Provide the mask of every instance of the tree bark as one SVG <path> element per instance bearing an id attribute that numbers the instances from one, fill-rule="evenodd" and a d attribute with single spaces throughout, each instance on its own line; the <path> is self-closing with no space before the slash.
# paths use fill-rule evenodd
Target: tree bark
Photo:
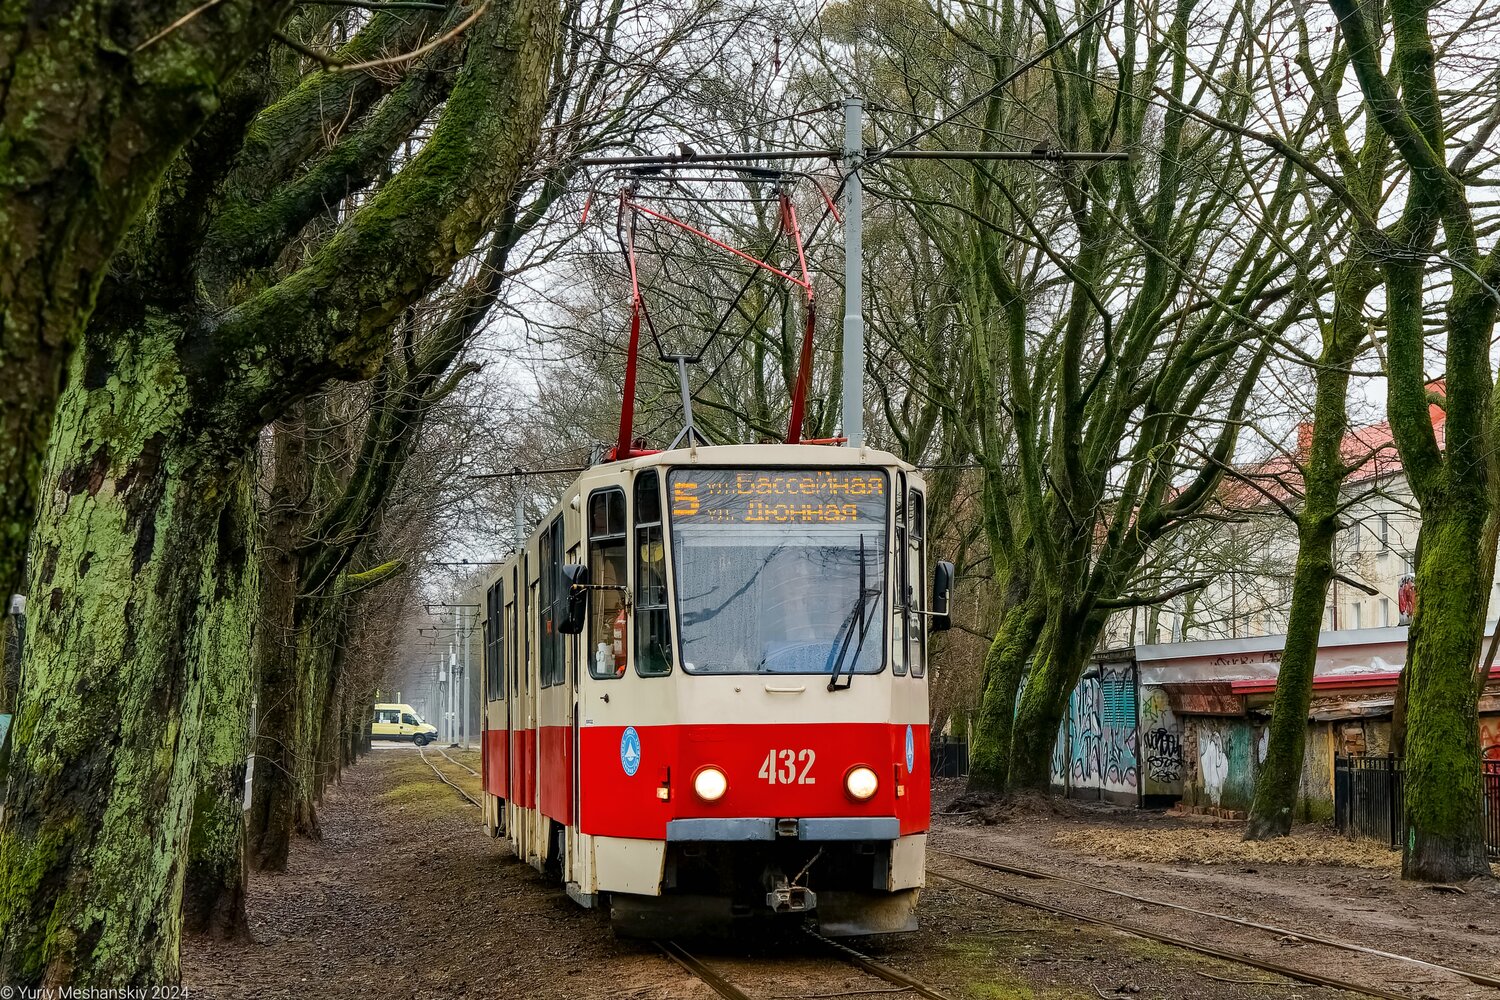
<path id="1" fill-rule="evenodd" d="M 103 386 L 86 385 L 97 365 L 74 367 L 55 430 L 46 481 L 49 502 L 39 523 L 31 581 L 32 617 L 0 858 L 1 981 L 17 985 L 137 986 L 176 982 L 183 868 L 202 724 L 201 638 L 206 598 L 225 531 L 220 520 L 227 498 L 223 468 L 163 429 L 180 418 L 186 394 L 180 382 L 161 374 L 173 345 L 159 334 L 113 345 L 114 376 Z"/>
<path id="2" fill-rule="evenodd" d="M 307 515 L 301 507 L 311 488 L 303 405 L 298 404 L 275 426 L 273 476 L 265 519 L 260 618 L 253 654 L 258 685 L 257 703 L 259 716 L 255 745 L 257 762 L 253 778 L 249 830 L 249 858 L 256 871 L 285 871 L 296 820 L 296 753 L 300 712 L 297 661 L 298 549 L 306 529 Z"/>
<path id="3" fill-rule="evenodd" d="M 241 470 L 238 482 L 225 482 L 231 498 L 221 519 L 221 543 L 214 571 L 213 590 L 200 651 L 204 684 L 203 733 L 190 833 L 182 910 L 185 931 L 225 940 L 248 940 L 245 816 L 246 755 L 249 749 L 250 658 L 257 611 L 259 569 L 254 546 L 257 533 L 251 470 Z"/>
<path id="4" fill-rule="evenodd" d="M 1486 511 L 1474 497 L 1460 497 L 1442 505 L 1424 506 L 1421 533 L 1424 556 L 1417 570 L 1418 612 L 1413 621 L 1413 657 L 1404 670 L 1410 673 L 1404 765 L 1406 838 L 1403 856 L 1403 878 L 1448 883 L 1491 874 L 1485 851 L 1477 703 L 1469 668 L 1481 651 L 1487 589 L 1475 543 L 1483 531 Z"/>
<path id="5" fill-rule="evenodd" d="M 1362 308 L 1378 278 L 1364 258 L 1363 248 L 1355 248 L 1354 255 L 1341 266 L 1333 317 L 1325 333 L 1325 346 L 1317 369 L 1312 431 L 1308 454 L 1296 456 L 1303 465 L 1303 505 L 1297 516 L 1299 546 L 1284 650 L 1279 666 L 1265 759 L 1258 771 L 1245 840 L 1265 840 L 1290 834 L 1303 769 L 1308 715 L 1328 591 L 1335 571 L 1334 552 L 1342 490 L 1348 471 L 1342 445 L 1348 427 L 1347 396 L 1350 369 L 1363 338 Z"/>
<path id="6" fill-rule="evenodd" d="M 557 23 L 556 0 L 516 0 L 486 9 L 464 34 L 465 60 L 437 125 L 417 155 L 342 224 L 337 234 L 294 273 L 224 313 L 202 316 L 194 306 L 135 299 L 90 325 L 83 362 L 73 366 L 51 443 L 46 512 L 30 569 L 34 619 L 0 850 L 0 981 L 18 985 L 143 986 L 177 981 L 182 885 L 202 724 L 201 638 L 220 541 L 220 514 L 265 421 L 335 377 L 366 376 L 386 351 L 391 323 L 451 272 L 521 182 L 535 143 Z"/>
<path id="7" fill-rule="evenodd" d="M 1265 840 L 1290 834 L 1303 766 L 1309 707 L 1328 590 L 1333 576 L 1333 546 L 1337 531 L 1335 512 L 1342 476 L 1321 483 L 1310 468 L 1306 480 L 1306 504 L 1299 527 L 1299 550 L 1284 650 L 1279 666 L 1265 759 L 1257 772 L 1250 820 L 1243 837 L 1247 840 Z M 1342 435 L 1343 397 L 1341 391 L 1335 432 Z"/>
<path id="8" fill-rule="evenodd" d="M 967 792 L 996 794 L 1003 792 L 1007 787 L 1012 755 L 1012 733 L 1018 692 L 1027 661 L 1037 647 L 1045 616 L 1043 609 L 1035 602 L 1025 598 L 1007 612 L 985 658 L 983 691 L 970 749 L 970 769 Z"/>
<path id="9" fill-rule="evenodd" d="M 0 380 L 7 388 L 0 400 L 0 596 L 22 591 L 22 570 L 48 438 L 66 366 L 83 333 L 110 260 L 174 156 L 218 106 L 223 86 L 248 56 L 264 46 L 291 3 L 232 0 L 212 5 L 164 36 L 161 31 L 199 5 L 195 0 L 147 4 L 97 0 L 45 7 L 9 0 L 0 5 L 0 69 L 6 84 L 0 99 L 0 129 L 7 139 L 0 175 Z"/>
<path id="10" fill-rule="evenodd" d="M 1081 621 L 1060 611 L 1048 623 L 1046 643 L 1040 645 L 1018 705 L 1013 731 L 1007 791 L 1049 793 L 1051 786 L 1051 759 L 1059 728 L 1067 711 L 1068 699 L 1081 674 L 1098 636 L 1098 623 L 1089 618 Z"/>

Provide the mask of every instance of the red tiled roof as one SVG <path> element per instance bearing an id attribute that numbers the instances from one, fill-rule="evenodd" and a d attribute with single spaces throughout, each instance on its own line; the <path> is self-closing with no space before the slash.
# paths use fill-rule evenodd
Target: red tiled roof
<path id="1" fill-rule="evenodd" d="M 1236 474 L 1225 476 L 1219 492 L 1220 503 L 1227 507 L 1244 509 L 1263 506 L 1274 499 L 1294 506 L 1301 489 L 1301 465 L 1311 448 L 1312 423 L 1299 423 L 1296 451 L 1292 454 L 1279 454 L 1261 462 L 1239 467 Z M 1389 421 L 1351 427 L 1341 442 L 1340 452 L 1346 463 L 1357 466 L 1347 479 L 1348 483 L 1359 483 L 1385 477 L 1400 472 L 1402 468 Z M 1445 409 L 1434 404 L 1429 406 L 1430 419 L 1440 448 L 1444 445 Z M 1442 382 L 1429 383 L 1429 390 L 1442 392 Z"/>

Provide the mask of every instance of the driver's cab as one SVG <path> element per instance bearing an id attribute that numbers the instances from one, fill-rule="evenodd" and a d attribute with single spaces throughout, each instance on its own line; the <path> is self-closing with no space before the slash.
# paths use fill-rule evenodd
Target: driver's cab
<path id="1" fill-rule="evenodd" d="M 433 741 L 436 737 L 437 728 L 431 724 L 425 723 L 410 705 L 388 703 L 375 705 L 371 728 L 371 737 L 379 739 L 410 740 L 420 746 Z"/>

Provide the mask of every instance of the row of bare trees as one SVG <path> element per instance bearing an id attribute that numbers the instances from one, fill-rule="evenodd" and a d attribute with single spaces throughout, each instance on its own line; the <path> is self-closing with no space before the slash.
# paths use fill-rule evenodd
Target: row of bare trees
<path id="1" fill-rule="evenodd" d="M 294 833 L 316 835 L 321 790 L 356 751 L 372 697 L 397 654 L 421 563 L 452 535 L 451 509 L 475 502 L 463 449 L 475 447 L 469 413 L 487 397 L 464 390 L 513 322 L 504 302 L 517 274 L 543 266 L 571 227 L 553 210 L 587 152 L 638 143 L 659 123 L 652 111 L 693 83 L 702 61 L 756 20 L 734 5 L 628 5 L 610 0 L 448 0 L 397 4 L 100 3 L 62 6 L 4 30 L 7 136 L 3 216 L 8 256 L 0 266 L 4 452 L 0 454 L 0 585 L 31 597 L 14 704 L 16 723 L 0 854 L 0 979 L 14 984 L 123 986 L 176 981 L 179 926 L 242 934 L 246 867 L 281 868 Z M 256 777 L 250 810 L 241 805 L 254 705 Z"/>
<path id="2" fill-rule="evenodd" d="M 401 4 L 99 3 L 94 14 L 46 13 L 29 30 L 5 29 L 7 141 L 0 267 L 0 585 L 29 597 L 0 854 L 0 977 L 19 983 L 165 982 L 175 980 L 179 908 L 194 927 L 242 930 L 245 866 L 281 867 L 294 832 L 315 834 L 318 792 L 348 757 L 395 637 L 393 607 L 420 588 L 411 567 L 438 546 L 443 502 L 466 503 L 464 409 L 535 394 L 505 420 L 502 466 L 526 454 L 582 462 L 615 420 L 630 297 L 618 245 L 637 241 L 653 337 L 663 353 L 701 353 L 689 376 L 698 426 L 713 441 L 767 440 L 784 434 L 807 297 L 617 204 L 623 188 L 796 273 L 782 189 L 803 219 L 817 313 L 807 436 L 832 436 L 842 394 L 834 207 L 841 167 L 719 176 L 706 188 L 580 168 L 587 152 L 685 142 L 702 152 L 838 142 L 833 105 L 843 91 L 870 98 L 867 217 L 870 439 L 928 470 L 934 531 L 962 569 L 961 620 L 936 681 L 939 713 L 974 711 L 974 792 L 1042 791 L 1065 702 L 1113 616 L 1202 592 L 1205 579 L 1160 572 L 1186 538 L 1228 518 L 1224 482 L 1282 419 L 1314 418 L 1286 513 L 1298 532 L 1286 657 L 1251 834 L 1287 831 L 1318 635 L 1343 510 L 1350 378 L 1359 363 L 1382 371 L 1393 434 L 1422 516 L 1416 622 L 1404 685 L 1411 877 L 1478 874 L 1477 700 L 1489 667 L 1478 646 L 1500 528 L 1490 344 L 1497 304 L 1493 206 L 1477 194 L 1494 179 L 1493 12 L 1404 0 L 1310 8 L 1300 0 L 887 2 L 825 5 L 814 22 L 796 7 L 628 5 L 611 0 L 470 0 Z M 681 419 L 675 371 L 653 363 L 643 373 L 636 430 L 665 444 Z M 1036 150 L 1034 160 L 893 160 L 879 150 L 915 141 L 929 149 Z M 247 832 L 237 798 L 255 703 L 257 776 Z M 1048 150 L 1129 154 L 1120 163 L 1049 158 Z M 1429 406 L 1446 410 L 1445 440 L 1434 437 Z"/>
<path id="3" fill-rule="evenodd" d="M 1488 667 L 1478 647 L 1496 544 L 1489 459 L 1494 207 L 1472 194 L 1493 183 L 1496 61 L 1478 39 L 1493 39 L 1494 14 L 1475 3 L 1456 11 L 1406 3 L 1317 7 L 1292 0 L 1153 6 L 1104 0 L 1065 10 L 1046 0 L 994 0 L 981 4 L 828 5 L 777 87 L 723 83 L 684 132 L 698 149 L 840 144 L 829 96 L 859 91 L 871 109 L 866 248 L 870 439 L 929 471 L 939 532 L 967 583 L 934 702 L 937 714 L 974 711 L 974 792 L 1046 791 L 1054 738 L 1072 690 L 1113 618 L 1136 611 L 1151 622 L 1162 607 L 1221 622 L 1235 609 L 1194 607 L 1222 576 L 1243 570 L 1244 540 L 1290 535 L 1289 550 L 1258 554 L 1288 623 L 1287 650 L 1250 836 L 1288 833 L 1297 794 L 1318 634 L 1338 561 L 1334 543 L 1356 503 L 1347 481 L 1372 455 L 1348 448 L 1352 385 L 1385 379 L 1389 420 L 1422 515 L 1417 622 L 1403 694 L 1410 787 L 1407 875 L 1435 880 L 1485 873 L 1479 839 L 1477 701 Z M 637 219 L 636 239 L 656 328 L 711 347 L 692 379 L 697 423 L 715 441 L 777 436 L 793 368 L 798 302 L 774 277 L 731 274 L 721 256 Z M 554 369 L 546 387 L 594 437 L 608 437 L 629 294 L 616 263 L 591 253 L 568 270 L 582 279 L 551 298 L 541 320 L 568 367 Z M 695 221 L 785 265 L 789 253 L 759 177 L 724 182 L 719 203 L 677 207 Z M 841 392 L 838 324 L 826 312 L 819 321 L 812 408 L 820 434 L 834 433 Z M 672 369 L 647 368 L 640 421 L 663 445 L 682 420 Z M 1040 162 L 891 160 L 878 153 L 916 133 L 929 150 L 1040 150 Z M 814 254 L 819 302 L 837 301 L 839 253 L 825 242 Z M 1130 153 L 1126 164 L 1046 160 L 1046 150 Z M 798 178 L 802 218 L 818 219 L 821 200 Z M 1446 409 L 1446 441 L 1434 439 L 1429 405 Z M 1282 445 L 1297 423 L 1312 424 L 1302 449 Z M 832 192 L 840 174 L 818 165 L 810 178 Z M 614 247 L 613 214 L 590 249 Z M 720 111 L 729 92 L 743 127 Z"/>

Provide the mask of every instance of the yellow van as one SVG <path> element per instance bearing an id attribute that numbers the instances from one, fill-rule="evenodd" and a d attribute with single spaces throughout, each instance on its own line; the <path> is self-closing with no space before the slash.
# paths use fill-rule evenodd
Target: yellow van
<path id="1" fill-rule="evenodd" d="M 421 747 L 436 740 L 437 727 L 424 722 L 410 705 L 385 703 L 375 705 L 370 734 L 374 739 L 409 740 Z"/>

